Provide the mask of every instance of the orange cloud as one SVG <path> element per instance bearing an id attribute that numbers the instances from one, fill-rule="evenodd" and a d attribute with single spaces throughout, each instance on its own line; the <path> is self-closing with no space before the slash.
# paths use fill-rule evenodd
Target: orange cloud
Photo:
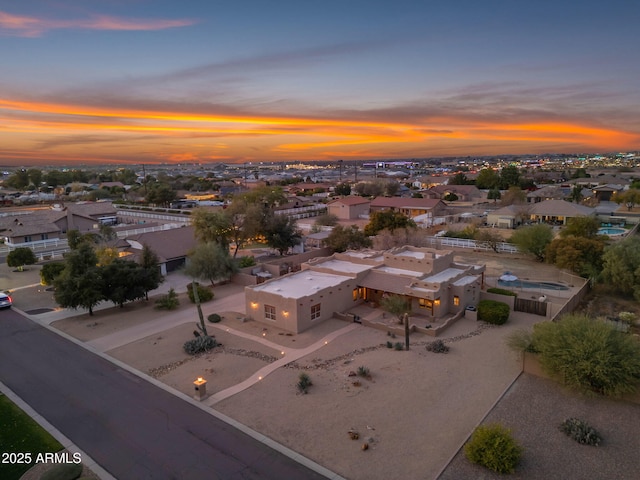
<path id="1" fill-rule="evenodd" d="M 0 34 L 27 37 L 38 37 L 50 30 L 63 29 L 113 30 L 139 31 L 160 30 L 194 25 L 195 21 L 189 20 L 153 20 L 149 19 L 133 20 L 103 15 L 95 15 L 86 19 L 62 20 L 16 15 L 0 11 Z"/>
<path id="2" fill-rule="evenodd" d="M 134 159 L 175 161 L 240 161 L 294 159 L 402 157 L 411 156 L 420 157 L 442 154 L 489 154 L 548 151 L 550 146 L 557 151 L 584 151 L 636 149 L 640 146 L 640 137 L 637 133 L 574 121 L 503 122 L 476 118 L 463 114 L 412 116 L 408 120 L 397 116 L 387 122 L 383 114 L 364 120 L 353 115 L 342 118 L 273 115 L 193 113 L 163 109 L 153 110 L 26 101 L 0 98 L 0 144 L 5 146 L 0 152 L 0 158 L 26 158 L 48 154 L 61 158 L 78 159 L 85 151 L 92 157 L 101 154 L 106 161 L 129 158 Z M 40 153 L 17 155 L 19 151 Z M 224 156 L 217 155 L 224 148 Z"/>

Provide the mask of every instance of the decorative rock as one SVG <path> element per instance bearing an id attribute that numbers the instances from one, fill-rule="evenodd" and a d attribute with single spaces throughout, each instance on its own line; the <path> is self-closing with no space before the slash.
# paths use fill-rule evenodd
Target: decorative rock
<path id="1" fill-rule="evenodd" d="M 362 447 L 361 447 L 363 451 L 365 451 L 369 449 L 369 444 L 367 443 L 362 444 Z"/>

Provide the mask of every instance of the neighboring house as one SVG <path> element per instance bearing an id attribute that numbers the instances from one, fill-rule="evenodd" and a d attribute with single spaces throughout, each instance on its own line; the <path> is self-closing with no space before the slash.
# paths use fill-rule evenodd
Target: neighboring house
<path id="1" fill-rule="evenodd" d="M 624 186 L 619 184 L 606 184 L 604 185 L 599 185 L 593 188 L 592 191 L 594 196 L 598 202 L 606 202 L 611 201 L 614 194 L 624 191 Z"/>
<path id="2" fill-rule="evenodd" d="M 70 230 L 77 230 L 81 233 L 85 233 L 98 230 L 100 226 L 104 224 L 108 225 L 113 224 L 117 221 L 116 211 L 111 202 L 78 202 L 80 203 L 59 204 L 53 205 L 51 209 L 45 210 L 35 210 L 20 212 L 18 214 L 0 218 L 0 233 L 4 238 L 6 244 L 12 246 L 37 243 L 43 241 L 60 238 Z"/>
<path id="3" fill-rule="evenodd" d="M 569 185 L 549 185 L 527 193 L 527 203 L 539 203 L 548 200 L 563 200 L 569 197 L 572 192 L 573 186 Z"/>
<path id="4" fill-rule="evenodd" d="M 328 214 L 332 214 L 343 220 L 354 220 L 360 218 L 364 218 L 369 214 L 370 202 L 368 199 L 358 196 L 349 196 L 330 201 L 327 205 Z"/>
<path id="5" fill-rule="evenodd" d="M 526 205 L 509 205 L 488 213 L 487 216 L 486 223 L 491 226 L 499 228 L 514 228 L 523 223 L 523 222 L 528 216 L 529 207 Z"/>
<path id="6" fill-rule="evenodd" d="M 299 333 L 315 326 L 332 317 L 335 312 L 343 312 L 365 301 L 378 304 L 386 294 L 402 295 L 411 305 L 413 311 L 434 320 L 461 313 L 468 306 L 477 305 L 484 282 L 485 267 L 480 265 L 467 265 L 454 262 L 454 252 L 406 246 L 384 252 L 372 251 L 352 251 L 312 260 L 302 266 L 302 270 L 255 285 L 245 287 L 246 312 L 253 320 L 294 333 Z"/>
<path id="7" fill-rule="evenodd" d="M 429 198 L 444 199 L 449 194 L 454 194 L 457 196 L 459 201 L 468 202 L 473 202 L 481 199 L 485 197 L 485 194 L 474 185 L 450 185 L 436 185 L 424 192 L 422 192 L 424 196 Z"/>
<path id="8" fill-rule="evenodd" d="M 129 245 L 126 252 L 137 257 L 141 255 L 142 250 L 145 244 L 158 256 L 160 269 L 163 276 L 177 270 L 185 265 L 187 256 L 197 245 L 197 240 L 195 236 L 195 229 L 192 225 L 179 228 L 145 233 L 125 238 Z"/>
<path id="9" fill-rule="evenodd" d="M 447 205 L 439 199 L 421 198 L 380 197 L 378 197 L 371 201 L 370 208 L 370 212 L 389 210 L 398 211 L 411 218 L 429 213 L 433 217 L 444 215 L 447 211 Z"/>
<path id="10" fill-rule="evenodd" d="M 560 200 L 548 200 L 532 205 L 529 211 L 530 219 L 534 222 L 557 224 L 565 225 L 568 219 L 583 216 L 595 215 L 595 209 L 581 205 Z"/>
<path id="11" fill-rule="evenodd" d="M 325 247 L 326 240 L 331 233 L 331 230 L 325 230 L 313 233 L 305 235 L 303 239 L 305 248 L 321 248 Z"/>

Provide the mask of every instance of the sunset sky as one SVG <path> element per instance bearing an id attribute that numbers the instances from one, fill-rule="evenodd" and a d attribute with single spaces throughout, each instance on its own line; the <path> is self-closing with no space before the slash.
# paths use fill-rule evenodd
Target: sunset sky
<path id="1" fill-rule="evenodd" d="M 82 163 L 236 162 L 390 158 L 517 153 L 630 151 L 640 149 L 640 2 L 635 0 L 522 2 L 510 0 L 389 1 L 189 0 L 25 0 L 0 2 L 0 165 L 52 165 Z"/>

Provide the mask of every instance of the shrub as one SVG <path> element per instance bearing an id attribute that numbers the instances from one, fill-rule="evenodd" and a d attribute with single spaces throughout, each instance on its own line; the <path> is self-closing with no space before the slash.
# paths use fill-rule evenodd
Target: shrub
<path id="1" fill-rule="evenodd" d="M 499 424 L 492 424 L 490 425 L 481 425 L 476 428 L 469 442 L 465 445 L 464 450 L 467 457 L 470 461 L 490 469 L 498 473 L 513 473 L 520 459 L 522 453 L 522 449 L 512 437 L 510 430 Z"/>
<path id="2" fill-rule="evenodd" d="M 481 300 L 478 305 L 478 319 L 492 324 L 499 325 L 505 324 L 509 316 L 510 310 L 509 306 L 505 303 L 491 300 Z"/>
<path id="3" fill-rule="evenodd" d="M 618 331 L 614 325 L 583 315 L 567 315 L 557 322 L 543 322 L 535 325 L 533 331 L 533 346 L 539 353 L 540 364 L 548 373 L 563 380 L 566 385 L 583 391 L 604 395 L 617 396 L 635 391 L 640 378 L 640 343 L 632 336 Z"/>
<path id="4" fill-rule="evenodd" d="M 506 343 L 508 347 L 517 352 L 521 352 L 538 353 L 533 344 L 533 337 L 532 333 L 528 330 L 522 329 L 513 332 L 507 336 Z"/>
<path id="5" fill-rule="evenodd" d="M 486 292 L 491 293 L 502 295 L 511 296 L 517 297 L 517 293 L 510 290 L 499 288 L 494 288 L 488 288 Z"/>
<path id="6" fill-rule="evenodd" d="M 170 288 L 169 292 L 158 299 L 155 303 L 155 308 L 158 309 L 168 310 L 172 310 L 178 307 L 180 302 L 179 301 L 178 296 L 173 288 Z"/>
<path id="7" fill-rule="evenodd" d="M 559 426 L 560 430 L 568 436 L 581 444 L 597 446 L 601 443 L 601 438 L 595 429 L 594 429 L 585 422 L 577 418 L 568 418 Z"/>
<path id="8" fill-rule="evenodd" d="M 386 344 L 387 348 L 393 348 L 393 343 L 391 341 L 387 341 Z"/>
<path id="9" fill-rule="evenodd" d="M 40 273 L 41 284 L 47 286 L 53 285 L 54 279 L 64 270 L 65 266 L 65 262 L 51 262 L 42 266 Z"/>
<path id="10" fill-rule="evenodd" d="M 200 302 L 206 302 L 212 300 L 214 296 L 213 292 L 209 288 L 201 286 L 199 282 L 195 282 L 196 288 Z M 188 296 L 191 302 L 191 303 L 195 303 L 195 300 L 193 292 L 193 283 L 190 283 L 187 288 Z"/>
<path id="11" fill-rule="evenodd" d="M 256 265 L 256 262 L 254 256 L 244 256 L 239 259 L 239 267 L 242 268 L 254 266 Z"/>
<path id="12" fill-rule="evenodd" d="M 394 349 L 398 351 L 403 350 L 404 350 L 404 344 L 400 342 L 396 342 L 394 345 Z"/>
<path id="13" fill-rule="evenodd" d="M 426 346 L 426 350 L 435 353 L 448 353 L 449 349 L 449 348 L 442 340 L 438 339 L 430 343 Z"/>
<path id="14" fill-rule="evenodd" d="M 73 463 L 65 463 L 56 465 L 42 474 L 39 478 L 42 480 L 73 480 L 78 479 L 82 475 L 83 467 L 81 463 L 77 464 Z"/>
<path id="15" fill-rule="evenodd" d="M 218 345 L 217 341 L 214 337 L 206 335 L 202 335 L 184 343 L 183 348 L 186 353 L 190 355 L 195 355 L 212 349 Z"/>
<path id="16" fill-rule="evenodd" d="M 301 372 L 298 378 L 298 383 L 297 381 L 296 387 L 300 393 L 306 394 L 308 393 L 308 389 L 311 385 L 312 387 L 312 382 L 308 374 L 304 372 Z"/>
<path id="17" fill-rule="evenodd" d="M 357 370 L 357 375 L 363 377 L 369 377 L 370 375 L 370 371 L 368 367 L 364 366 L 359 366 Z"/>
<path id="18" fill-rule="evenodd" d="M 219 323 L 222 319 L 222 318 L 219 314 L 215 313 L 208 315 L 207 319 L 208 319 L 209 322 L 214 323 Z"/>

